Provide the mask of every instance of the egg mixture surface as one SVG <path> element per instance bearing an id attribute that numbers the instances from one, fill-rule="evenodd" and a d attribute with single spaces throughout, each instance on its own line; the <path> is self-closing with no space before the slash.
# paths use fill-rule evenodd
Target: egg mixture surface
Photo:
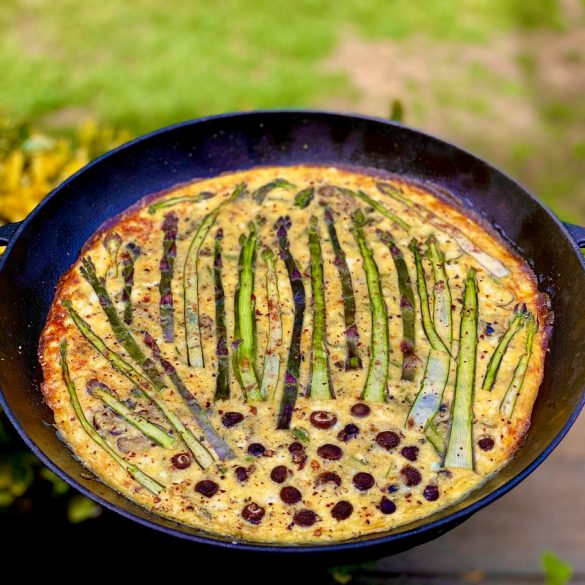
<path id="1" fill-rule="evenodd" d="M 550 319 L 529 267 L 495 236 L 431 188 L 400 177 L 383 177 L 330 167 L 298 166 L 260 168 L 199 181 L 147 199 L 114 220 L 90 239 L 80 257 L 61 280 L 40 344 L 44 397 L 54 412 L 57 430 L 76 455 L 98 478 L 150 511 L 190 526 L 237 540 L 298 543 L 325 543 L 392 529 L 431 514 L 461 499 L 509 461 L 526 433 L 542 375 Z"/>

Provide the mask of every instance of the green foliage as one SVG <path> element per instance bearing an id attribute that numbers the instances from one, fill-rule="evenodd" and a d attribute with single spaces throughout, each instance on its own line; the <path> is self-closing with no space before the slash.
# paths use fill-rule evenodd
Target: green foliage
<path id="1" fill-rule="evenodd" d="M 310 438 L 309 434 L 307 430 L 301 427 L 294 427 L 290 430 L 295 440 L 308 444 L 310 442 Z"/>
<path id="2" fill-rule="evenodd" d="M 101 507 L 91 500 L 79 494 L 75 494 L 70 500 L 68 504 L 67 514 L 69 520 L 72 524 L 76 524 L 85 521 L 85 520 L 97 518 L 101 513 Z"/>
<path id="3" fill-rule="evenodd" d="M 573 574 L 573 570 L 571 566 L 557 557 L 556 554 L 550 551 L 546 551 L 542 554 L 541 563 L 545 573 L 545 585 L 564 585 L 570 582 Z"/>
<path id="4" fill-rule="evenodd" d="M 62 122 L 85 114 L 139 131 L 148 130 L 176 121 L 212 113 L 242 109 L 309 105 L 347 86 L 343 77 L 326 72 L 319 63 L 332 51 L 344 30 L 351 26 L 364 37 L 405 38 L 414 34 L 439 39 L 485 42 L 504 31 L 516 28 L 556 25 L 559 19 L 558 0 L 484 0 L 409 2 L 394 0 L 346 0 L 338 3 L 321 0 L 299 0 L 294 3 L 270 0 L 228 0 L 216 3 L 142 0 L 134 2 L 103 0 L 97 4 L 75 0 L 26 2 L 22 0 L 3 4 L 0 19 L 2 30 L 0 103 L 14 113 L 34 118 L 67 107 L 60 115 Z"/>

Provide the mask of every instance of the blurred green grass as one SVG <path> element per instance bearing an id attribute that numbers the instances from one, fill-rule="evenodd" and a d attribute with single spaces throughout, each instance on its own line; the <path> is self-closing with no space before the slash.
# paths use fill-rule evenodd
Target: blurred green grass
<path id="1" fill-rule="evenodd" d="M 66 107 L 86 108 L 100 120 L 144 131 L 186 118 L 231 110 L 285 106 L 306 106 L 321 97 L 347 88 L 343 77 L 324 73 L 318 62 L 334 49 L 342 25 L 351 25 L 367 38 L 401 39 L 413 34 L 456 41 L 487 42 L 494 35 L 518 26 L 560 26 L 557 1 L 466 0 L 458 3 L 446 0 L 416 2 L 368 0 L 321 1 L 225 0 L 216 3 L 142 0 L 133 2 L 61 0 L 57 3 L 44 0 L 1 1 L 0 20 L 3 41 L 0 47 L 0 104 L 17 115 L 33 119 Z"/>
<path id="2" fill-rule="evenodd" d="M 422 83 L 387 97 L 388 108 L 395 97 L 405 102 L 406 122 L 444 135 L 484 155 L 523 180 L 562 216 L 585 222 L 585 180 L 582 175 L 584 141 L 574 136 L 585 134 L 585 97 L 559 94 L 538 76 L 546 47 L 538 53 L 535 43 L 523 49 L 521 39 L 543 30 L 560 38 L 575 24 L 565 6 L 585 7 L 585 0 L 419 0 L 345 0 L 338 2 L 319 0 L 223 0 L 216 2 L 166 0 L 102 1 L 71 0 L 0 0 L 0 109 L 44 127 L 72 128 L 87 117 L 128 129 L 135 135 L 182 120 L 220 112 L 261 108 L 335 106 L 340 95 L 345 109 L 359 109 L 359 93 L 350 72 L 326 67 L 323 62 L 346 40 L 348 30 L 366 42 L 412 43 L 419 39 L 458 48 L 463 56 L 468 47 L 489 47 L 518 36 L 517 79 L 507 79 L 482 64 L 461 63 L 454 79 L 437 80 L 430 63 L 420 62 Z M 490 136 L 489 128 L 503 123 L 494 113 L 506 99 L 513 109 L 520 99 L 537 112 L 537 132 L 509 136 L 503 145 L 501 135 Z M 578 48 L 562 58 L 575 62 L 583 76 L 584 51 Z M 456 110 L 468 116 L 463 121 L 446 117 L 447 123 L 435 123 L 442 113 Z M 436 105 L 431 111 L 420 95 L 431 92 Z"/>

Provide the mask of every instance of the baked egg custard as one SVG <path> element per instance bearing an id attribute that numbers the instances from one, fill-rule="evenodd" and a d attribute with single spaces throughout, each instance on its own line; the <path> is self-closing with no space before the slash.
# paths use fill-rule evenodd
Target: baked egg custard
<path id="1" fill-rule="evenodd" d="M 44 398 L 53 411 L 58 432 L 80 461 L 104 483 L 152 512 L 203 531 L 237 540 L 285 543 L 328 543 L 393 529 L 446 508 L 475 489 L 509 461 L 525 436 L 542 376 L 551 317 L 531 269 L 494 231 L 466 213 L 453 197 L 407 178 L 333 167 L 293 166 L 259 168 L 197 181 L 148 198 L 111 221 L 86 243 L 78 260 L 61 279 L 40 343 Z"/>

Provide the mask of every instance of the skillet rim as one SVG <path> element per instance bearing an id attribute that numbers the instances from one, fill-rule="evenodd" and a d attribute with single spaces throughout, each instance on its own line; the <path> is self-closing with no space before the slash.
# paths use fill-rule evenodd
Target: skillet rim
<path id="1" fill-rule="evenodd" d="M 0 403 L 8 418 L 26 444 L 41 461 L 61 478 L 84 495 L 123 517 L 166 534 L 205 545 L 240 551 L 290 553 L 330 553 L 377 547 L 403 541 L 408 542 L 433 533 L 439 534 L 455 526 L 511 490 L 535 470 L 552 452 L 566 435 L 585 406 L 585 387 L 581 392 L 581 397 L 560 431 L 534 460 L 507 482 L 461 510 L 420 526 L 385 536 L 376 533 L 353 540 L 314 545 L 265 543 L 255 543 L 251 541 L 232 541 L 216 538 L 213 534 L 203 535 L 185 533 L 176 528 L 167 527 L 153 520 L 147 519 L 108 501 L 80 483 L 51 461 L 30 437 L 17 419 L 7 401 L 3 391 L 0 386 Z M 585 271 L 585 256 L 567 228 L 562 221 L 530 192 L 524 185 L 484 159 L 463 148 L 435 135 L 397 122 L 374 116 L 317 109 L 287 108 L 225 113 L 187 120 L 148 133 L 123 144 L 93 160 L 51 191 L 20 224 L 11 237 L 0 260 L 0 274 L 8 261 L 12 250 L 22 233 L 48 203 L 82 174 L 111 156 L 157 136 L 177 129 L 217 120 L 263 115 L 285 115 L 289 114 L 351 119 L 397 127 L 415 135 L 420 135 L 444 146 L 458 150 L 482 164 L 492 173 L 499 174 L 507 181 L 519 187 L 523 194 L 547 214 L 561 231 L 571 246 L 581 265 Z"/>

